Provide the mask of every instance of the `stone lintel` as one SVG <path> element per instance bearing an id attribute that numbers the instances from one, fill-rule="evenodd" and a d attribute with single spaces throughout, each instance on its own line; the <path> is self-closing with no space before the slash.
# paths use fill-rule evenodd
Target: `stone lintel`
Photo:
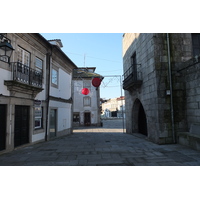
<path id="1" fill-rule="evenodd" d="M 30 98 L 34 99 L 38 93 L 42 91 L 44 89 L 42 88 L 41 88 L 25 84 L 15 81 L 9 81 L 5 80 L 4 83 L 4 85 L 6 85 L 9 91 L 11 96 L 15 96 L 22 97 L 23 94 L 23 97 Z"/>

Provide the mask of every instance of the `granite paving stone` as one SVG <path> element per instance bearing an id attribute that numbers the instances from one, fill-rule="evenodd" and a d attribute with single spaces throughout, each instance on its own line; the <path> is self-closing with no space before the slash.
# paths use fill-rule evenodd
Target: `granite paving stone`
<path id="1" fill-rule="evenodd" d="M 121 119 L 114 120 L 104 120 L 103 127 L 82 127 L 74 128 L 73 134 L 56 138 L 46 142 L 42 142 L 24 147 L 20 147 L 9 153 L 0 154 L 0 166 L 200 166 L 200 151 L 194 150 L 188 147 L 177 144 L 160 145 L 150 142 L 146 136 L 139 134 L 126 134 L 122 127 Z"/>

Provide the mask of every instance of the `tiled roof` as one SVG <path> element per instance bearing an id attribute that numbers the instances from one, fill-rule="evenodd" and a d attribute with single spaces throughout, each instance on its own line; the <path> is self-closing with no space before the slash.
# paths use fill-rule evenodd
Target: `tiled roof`
<path id="1" fill-rule="evenodd" d="M 92 78 L 96 77 L 101 78 L 103 79 L 104 77 L 99 74 L 92 72 L 88 71 L 87 68 L 77 68 L 79 69 L 74 69 L 73 73 L 73 77 L 76 78 Z"/>

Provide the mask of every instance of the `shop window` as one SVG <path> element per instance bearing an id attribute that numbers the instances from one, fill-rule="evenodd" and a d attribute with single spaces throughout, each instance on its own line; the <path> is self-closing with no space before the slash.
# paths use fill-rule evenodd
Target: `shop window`
<path id="1" fill-rule="evenodd" d="M 39 106 L 36 106 L 35 109 L 35 129 L 38 129 L 43 128 L 43 122 L 42 124 L 43 120 L 43 107 Z"/>
<path id="2" fill-rule="evenodd" d="M 80 120 L 79 113 L 74 113 L 73 116 L 73 122 L 75 122 L 79 123 Z"/>

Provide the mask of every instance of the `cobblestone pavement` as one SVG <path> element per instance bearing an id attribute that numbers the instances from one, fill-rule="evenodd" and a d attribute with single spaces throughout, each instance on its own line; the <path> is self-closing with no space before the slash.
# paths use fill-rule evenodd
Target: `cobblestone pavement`
<path id="1" fill-rule="evenodd" d="M 200 152 L 178 144 L 160 145 L 148 141 L 145 137 L 140 134 L 136 134 L 132 135 L 123 133 L 122 124 L 121 120 L 109 120 L 104 122 L 104 127 L 91 127 L 82 129 L 80 128 L 74 129 L 74 134 L 62 137 L 46 142 L 44 142 L 29 146 L 17 149 L 9 153 L 0 155 L 0 166 L 200 166 Z"/>

